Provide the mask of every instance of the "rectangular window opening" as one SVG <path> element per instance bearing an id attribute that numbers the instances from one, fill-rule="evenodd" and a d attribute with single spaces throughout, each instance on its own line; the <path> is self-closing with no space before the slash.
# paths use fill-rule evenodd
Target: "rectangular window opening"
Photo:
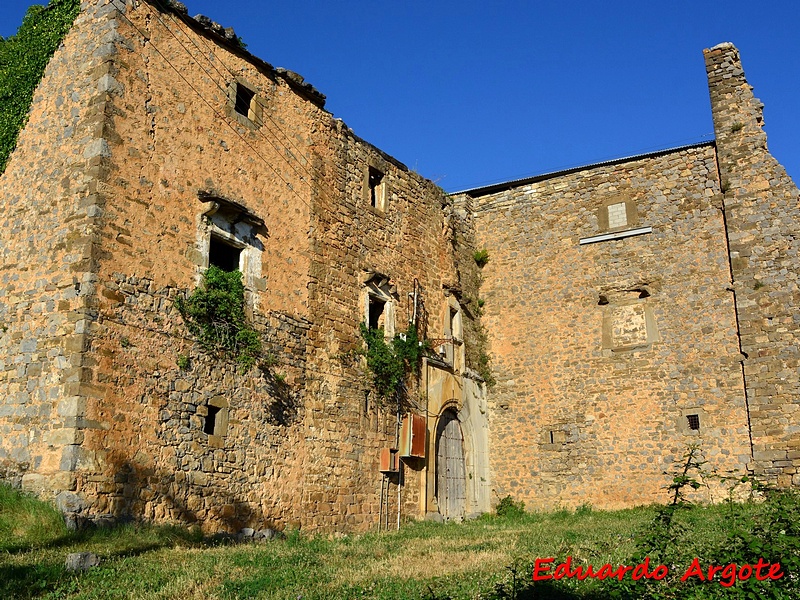
<path id="1" fill-rule="evenodd" d="M 251 103 L 256 93 L 239 83 L 236 83 L 236 90 L 235 111 L 244 116 L 249 118 L 249 112 L 251 108 Z"/>
<path id="2" fill-rule="evenodd" d="M 550 440 L 550 444 L 556 443 L 555 442 L 555 436 L 554 434 L 555 432 L 551 430 L 549 433 Z"/>
<path id="3" fill-rule="evenodd" d="M 384 175 L 381 171 L 373 167 L 369 167 L 368 182 L 371 207 L 383 210 L 382 183 Z"/>
<path id="4" fill-rule="evenodd" d="M 209 266 L 213 265 L 224 271 L 229 272 L 240 270 L 240 261 L 242 249 L 234 246 L 217 237 L 212 235 L 210 240 L 209 253 Z"/>
<path id="5" fill-rule="evenodd" d="M 206 417 L 203 432 L 209 435 L 214 435 L 215 431 L 217 414 L 220 412 L 221 408 L 211 405 L 207 405 L 208 413 Z"/>
<path id="6" fill-rule="evenodd" d="M 384 327 L 384 311 L 386 302 L 373 296 L 369 296 L 369 321 L 368 325 L 369 329 L 379 329 Z"/>
<path id="7" fill-rule="evenodd" d="M 699 414 L 690 414 L 686 416 L 688 424 L 690 430 L 700 430 L 700 421 Z"/>

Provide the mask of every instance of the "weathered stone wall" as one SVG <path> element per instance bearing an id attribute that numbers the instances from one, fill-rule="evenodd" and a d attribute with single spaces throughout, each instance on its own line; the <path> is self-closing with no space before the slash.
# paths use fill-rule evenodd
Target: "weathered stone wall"
<path id="1" fill-rule="evenodd" d="M 500 498 L 508 493 L 535 509 L 589 504 L 606 509 L 663 500 L 669 472 L 690 444 L 699 444 L 709 469 L 745 471 L 750 453 L 747 421 L 718 179 L 713 146 L 707 144 L 540 178 L 485 194 L 475 193 L 477 242 L 490 253 L 481 293 L 497 385 L 489 394 L 492 483 Z M 581 244 L 581 239 L 649 227 L 652 233 Z M 626 226 L 610 228 L 608 206 L 616 205 L 627 217 Z M 700 430 L 689 429 L 688 414 L 699 415 Z"/>
<path id="2" fill-rule="evenodd" d="M 105 207 L 104 252 L 99 271 L 101 306 L 94 347 L 101 356 L 93 376 L 104 388 L 91 413 L 104 425 L 85 445 L 97 462 L 86 468 L 97 483 L 86 495 L 126 504 L 124 510 L 150 518 L 200 519 L 209 527 L 289 525 L 322 530 L 345 527 L 362 529 L 377 522 L 379 497 L 378 448 L 394 440 L 394 417 L 387 413 L 374 425 L 360 414 L 365 395 L 335 395 L 336 415 L 317 416 L 315 408 L 327 390 L 313 386 L 321 366 L 312 360 L 316 340 L 325 339 L 317 307 L 308 300 L 314 230 L 310 215 L 317 188 L 318 138 L 311 137 L 316 125 L 334 123 L 315 98 L 296 92 L 291 80 L 220 42 L 218 38 L 175 14 L 158 12 L 143 2 L 120 21 L 125 42 L 113 76 L 115 112 L 109 120 L 113 198 Z M 247 290 L 255 322 L 275 359 L 267 372 L 237 373 L 237 368 L 206 357 L 180 336 L 181 326 L 170 303 L 175 291 L 193 288 L 208 259 L 204 193 L 236 202 L 265 223 L 257 240 L 259 264 Z M 259 125 L 232 113 L 227 90 L 232 81 L 243 81 L 257 93 Z M 227 434 L 222 437 L 203 434 L 204 411 L 215 398 L 224 398 L 230 410 Z M 123 286 L 146 280 L 148 288 L 129 296 Z M 190 369 L 181 373 L 176 364 L 177 356 L 190 356 Z M 120 512 L 119 508 L 101 503 L 90 510 Z M 360 286 L 336 292 L 359 298 Z M 357 335 L 357 326 L 347 332 L 351 347 Z M 288 339 L 277 339 L 283 325 Z"/>
<path id="3" fill-rule="evenodd" d="M 28 122 L 0 182 L 3 205 L 0 244 L 2 263 L 0 308 L 2 367 L 0 382 L 0 473 L 32 490 L 50 493 L 74 488 L 79 446 L 83 440 L 86 374 L 85 353 L 89 324 L 96 314 L 94 305 L 98 202 L 106 172 L 103 162 L 104 147 L 98 139 L 107 106 L 105 79 L 110 40 L 115 37 L 115 23 L 105 2 L 85 2 L 71 32 L 50 62 L 34 96 Z"/>
<path id="4" fill-rule="evenodd" d="M 116 276 L 106 286 L 123 299 L 115 311 L 104 312 L 99 321 L 102 329 L 93 340 L 91 355 L 97 359 L 97 385 L 106 390 L 103 399 L 90 405 L 87 417 L 101 426 L 87 432 L 80 482 L 84 512 L 92 514 L 129 515 L 151 519 L 202 523 L 205 529 L 235 531 L 247 525 L 259 529 L 307 526 L 311 522 L 302 510 L 303 466 L 306 459 L 302 437 L 304 359 L 309 323 L 277 312 L 256 315 L 255 325 L 265 341 L 265 349 L 279 366 L 269 369 L 243 371 L 239 365 L 207 354 L 188 335 L 173 302 L 184 291 L 174 288 L 156 288 L 152 279 Z M 223 428 L 211 435 L 203 431 L 209 406 L 224 406 L 218 421 L 224 419 Z"/>
<path id="5" fill-rule="evenodd" d="M 754 96 L 744 74 L 738 52 L 732 44 L 726 43 L 705 51 L 719 166 L 724 193 L 724 201 L 742 352 L 746 355 L 744 370 L 752 431 L 754 471 L 757 476 L 780 486 L 800 485 L 800 315 L 798 311 L 800 274 L 798 230 L 800 226 L 800 193 L 782 166 L 768 153 L 764 129 L 763 106 Z"/>
<path id="6" fill-rule="evenodd" d="M 380 448 L 397 445 L 396 406 L 376 399 L 361 360 L 351 353 L 362 345 L 358 325 L 365 320 L 365 273 L 383 272 L 391 281 L 396 331 L 403 331 L 413 311 L 407 294 L 417 288 L 421 328 L 441 338 L 451 309 L 444 288 L 459 288 L 453 257 L 453 228 L 447 223 L 447 201 L 439 189 L 363 141 L 322 109 L 324 98 L 293 73 L 276 70 L 222 39 L 215 24 L 201 24 L 178 12 L 157 10 L 148 2 L 130 2 L 122 13 L 104 0 L 84 9 L 72 37 L 94 36 L 103 43 L 96 53 L 102 59 L 93 80 L 90 165 L 75 166 L 94 175 L 93 194 L 84 203 L 92 220 L 91 239 L 79 238 L 92 260 L 81 263 L 89 283 L 76 353 L 75 397 L 71 400 L 76 438 L 66 442 L 69 459 L 70 484 L 57 486 L 63 507 L 79 516 L 129 514 L 155 520 L 201 521 L 208 530 L 290 525 L 321 530 L 375 527 L 381 510 L 394 524 L 400 499 L 402 517 L 420 517 L 426 509 L 424 460 L 408 460 L 400 477 L 389 477 L 385 506 L 380 506 L 381 490 L 387 488 L 377 468 Z M 189 335 L 173 303 L 197 285 L 208 262 L 212 234 L 241 242 L 249 314 L 265 345 L 266 361 L 246 372 L 229 361 L 207 354 Z M 231 88 L 238 82 L 256 93 L 246 116 L 236 113 Z M 381 207 L 370 206 L 368 164 L 382 172 Z M 420 392 L 414 383 L 404 410 L 425 411 Z M 64 69 L 53 82 L 54 96 L 69 88 L 72 74 Z M 78 54 L 71 37 L 50 68 Z M 205 433 L 210 411 L 217 411 L 223 429 Z M 107 28 L 91 32 L 93 11 L 101 11 Z M 35 112 L 29 133 L 50 124 Z M 25 159 L 32 164 L 43 159 L 40 147 Z M 8 453 L 25 446 L 9 436 Z M 60 362 L 52 377 L 71 375 Z M 48 397 L 63 402 L 60 388 Z M 41 268 L 54 269 L 48 255 Z M 54 211 L 54 220 L 71 220 Z"/>
<path id="7" fill-rule="evenodd" d="M 338 359 L 360 346 L 359 324 L 365 320 L 364 284 L 372 272 L 389 277 L 394 288 L 395 331 L 404 331 L 413 315 L 413 295 L 417 282 L 419 329 L 428 338 L 443 338 L 452 290 L 459 285 L 453 249 L 453 227 L 449 205 L 441 190 L 355 136 L 340 121 L 331 121 L 326 128 L 319 127 L 318 159 L 319 183 L 314 201 L 313 225 L 314 239 L 310 308 L 315 320 L 311 331 L 310 372 L 308 380 L 309 410 L 315 432 L 333 464 L 320 461 L 306 473 L 306 485 L 322 492 L 339 485 L 337 500 L 315 506 L 321 517 L 335 521 L 353 492 L 373 504 L 371 514 L 377 513 L 376 498 L 379 448 L 396 445 L 393 402 L 381 401 L 372 393 L 366 398 L 368 375 L 359 364 Z M 424 470 L 426 461 L 410 460 L 403 466 L 402 515 L 421 516 L 427 512 L 431 492 Z M 364 192 L 365 176 L 371 164 L 384 173 L 385 209 L 375 209 Z M 437 414 L 427 414 L 424 390 L 409 389 L 408 410 L 427 415 L 429 436 L 435 431 Z M 397 494 L 393 480 L 390 496 Z M 352 522 L 359 523 L 363 517 L 357 515 Z M 331 482 L 331 470 L 339 476 Z M 430 455 L 427 468 L 434 468 Z"/>

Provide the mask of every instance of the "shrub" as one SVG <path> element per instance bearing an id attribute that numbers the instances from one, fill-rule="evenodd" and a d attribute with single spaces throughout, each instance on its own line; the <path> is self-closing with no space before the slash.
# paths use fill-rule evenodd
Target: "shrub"
<path id="1" fill-rule="evenodd" d="M 179 297 L 176 301 L 176 306 L 189 330 L 198 340 L 206 351 L 226 355 L 234 359 L 245 368 L 250 368 L 255 362 L 261 351 L 261 342 L 258 333 L 247 324 L 244 308 L 244 286 L 242 280 L 242 275 L 240 271 L 227 272 L 213 265 L 204 272 L 202 284 L 186 299 Z"/>
<path id="2" fill-rule="evenodd" d="M 503 517 L 511 517 L 511 518 L 523 516 L 526 514 L 524 501 L 515 501 L 509 494 L 500 500 L 495 510 L 497 515 Z"/>
<path id="3" fill-rule="evenodd" d="M 489 261 L 489 255 L 488 251 L 484 248 L 485 249 L 476 250 L 473 254 L 473 258 L 475 262 L 479 268 L 483 268 Z"/>
<path id="4" fill-rule="evenodd" d="M 386 342 L 383 329 L 370 329 L 363 322 L 360 326 L 360 331 L 367 347 L 363 352 L 367 360 L 367 366 L 372 374 L 373 383 L 380 397 L 384 399 L 393 397 L 408 374 L 419 374 L 422 355 L 429 349 L 429 344 L 425 342 L 420 342 L 416 328 L 413 324 L 409 326 L 405 333 L 396 335 L 389 343 Z"/>

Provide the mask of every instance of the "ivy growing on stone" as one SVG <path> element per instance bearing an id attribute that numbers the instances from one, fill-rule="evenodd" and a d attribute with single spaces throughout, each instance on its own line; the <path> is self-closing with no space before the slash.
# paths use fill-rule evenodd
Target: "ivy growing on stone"
<path id="1" fill-rule="evenodd" d="M 9 158 L 16 145 L 19 133 L 26 123 L 34 92 L 44 73 L 45 68 L 71 26 L 80 9 L 80 0 L 51 0 L 48 6 L 33 5 L 29 8 L 16 34 L 6 39 L 0 37 L 0 175 L 4 172 Z"/>
<path id="2" fill-rule="evenodd" d="M 234 359 L 246 369 L 254 365 L 261 352 L 261 342 L 258 333 L 248 325 L 245 313 L 244 287 L 241 272 L 237 271 L 227 272 L 213 265 L 204 272 L 202 285 L 186 298 L 178 297 L 175 306 L 183 318 L 191 334 L 195 336 L 206 351 L 227 356 Z"/>
<path id="3" fill-rule="evenodd" d="M 386 341 L 383 329 L 369 329 L 366 324 L 361 323 L 360 328 L 361 334 L 366 344 L 366 348 L 363 352 L 367 361 L 367 366 L 371 373 L 373 383 L 379 396 L 383 399 L 394 398 L 405 378 L 411 374 L 419 374 L 423 355 L 430 350 L 430 344 L 426 341 L 421 342 L 416 328 L 412 323 L 403 334 L 397 334 L 390 342 Z"/>

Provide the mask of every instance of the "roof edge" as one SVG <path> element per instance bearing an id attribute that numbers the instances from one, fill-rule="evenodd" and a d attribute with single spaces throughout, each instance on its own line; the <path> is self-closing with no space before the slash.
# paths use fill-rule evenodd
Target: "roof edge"
<path id="1" fill-rule="evenodd" d="M 231 28 L 224 28 L 209 18 L 201 15 L 194 17 L 189 16 L 187 6 L 176 0 L 144 0 L 161 12 L 170 12 L 199 34 L 207 36 L 231 52 L 246 60 L 267 74 L 284 79 L 292 89 L 320 108 L 325 108 L 326 96 L 309 83 L 299 74 L 288 69 L 276 67 L 248 51 L 238 42 L 238 38 Z"/>
<path id="2" fill-rule="evenodd" d="M 715 146 L 716 140 L 710 140 L 686 145 L 639 154 L 593 163 L 519 179 L 453 192 L 449 195 L 460 195 L 465 194 L 473 198 L 495 193 L 561 176 L 605 166 L 611 166 L 628 162 L 661 156 L 690 149 L 708 146 Z"/>

